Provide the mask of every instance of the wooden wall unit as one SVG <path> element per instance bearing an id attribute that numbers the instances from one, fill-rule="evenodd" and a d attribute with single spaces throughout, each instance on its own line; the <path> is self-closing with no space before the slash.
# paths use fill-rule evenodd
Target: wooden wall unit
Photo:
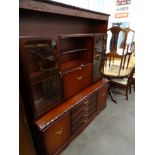
<path id="1" fill-rule="evenodd" d="M 55 2 L 51 2 L 46 0 L 42 1 L 24 1 L 24 0 L 20 2 L 20 88 L 28 117 L 34 142 L 36 147 L 36 151 L 38 155 L 55 155 L 60 153 L 69 143 L 74 138 L 86 127 L 97 114 L 103 110 L 106 105 L 106 96 L 108 88 L 108 81 L 102 78 L 99 73 L 101 60 L 101 53 L 105 51 L 107 35 L 106 32 L 109 14 L 100 13 L 71 6 Z"/>

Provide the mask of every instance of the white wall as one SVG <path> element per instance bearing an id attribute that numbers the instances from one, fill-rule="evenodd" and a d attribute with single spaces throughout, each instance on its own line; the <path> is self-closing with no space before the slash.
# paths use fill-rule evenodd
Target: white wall
<path id="1" fill-rule="evenodd" d="M 67 4 L 79 7 L 87 9 L 89 8 L 89 0 L 53 0 L 54 1 L 55 1 Z M 52 1 L 52 0 L 51 0 L 51 1 Z"/>
<path id="2" fill-rule="evenodd" d="M 134 29 L 135 27 L 135 23 L 134 25 L 135 21 L 134 15 L 135 13 L 134 14 L 135 7 L 134 9 L 135 4 L 135 0 L 132 0 L 130 5 L 129 16 L 128 18 L 123 18 L 125 19 L 119 18 L 115 19 L 116 7 L 117 7 L 116 4 L 116 0 L 52 0 L 55 1 L 68 4 L 82 8 L 89 9 L 94 11 L 101 12 L 105 13 L 110 14 L 108 27 L 111 27 L 113 22 L 130 22 L 130 28 Z"/>

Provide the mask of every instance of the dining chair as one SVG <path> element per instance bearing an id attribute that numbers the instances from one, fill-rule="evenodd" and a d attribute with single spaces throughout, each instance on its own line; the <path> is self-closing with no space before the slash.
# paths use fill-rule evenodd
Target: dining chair
<path id="1" fill-rule="evenodd" d="M 124 69 L 124 65 L 125 65 L 124 61 L 126 54 L 125 56 L 126 39 L 126 35 L 127 31 L 122 28 L 118 26 L 114 26 L 112 27 L 111 28 L 107 30 L 108 35 L 108 39 L 107 44 L 106 53 L 104 53 L 105 64 L 106 65 L 104 66 L 109 65 L 109 67 L 114 64 L 118 64 L 116 65 L 119 66 L 119 70 L 118 74 L 120 73 L 121 69 Z"/>
<path id="2" fill-rule="evenodd" d="M 123 64 L 125 67 L 125 62 L 126 64 L 127 69 L 128 68 L 131 56 L 135 51 L 135 43 L 134 39 L 135 35 L 135 31 L 131 29 L 128 27 L 129 28 L 125 28 L 123 29 L 127 32 L 125 32 L 126 39 L 125 46 L 125 50 L 123 54 L 125 55 Z M 127 58 L 127 62 L 126 60 Z"/>
<path id="3" fill-rule="evenodd" d="M 131 85 L 133 81 L 131 80 L 133 80 L 133 76 L 135 69 L 134 67 L 131 72 L 127 77 L 121 78 L 111 78 L 110 83 L 112 86 L 113 87 L 117 88 L 121 88 L 126 91 L 124 92 L 126 93 L 122 93 L 119 91 L 115 91 L 115 93 L 121 94 L 126 96 L 126 100 L 128 100 L 128 90 L 129 90 L 131 94 Z"/>
<path id="4" fill-rule="evenodd" d="M 134 72 L 132 77 L 131 80 L 130 91 L 130 95 L 131 93 L 131 89 L 133 84 L 133 88 L 135 92 L 135 72 Z"/>
<path id="5" fill-rule="evenodd" d="M 108 38 L 107 36 L 107 40 L 106 53 L 104 50 L 102 53 L 102 58 L 101 62 L 100 73 L 103 77 L 108 79 L 110 81 L 110 85 L 108 90 L 111 98 L 114 103 L 118 103 L 117 102 L 114 98 L 112 88 L 117 86 L 117 85 L 125 89 L 126 100 L 127 99 L 128 101 L 128 91 L 130 87 L 129 87 L 131 84 L 131 72 L 134 67 L 134 62 L 132 68 L 129 64 L 130 67 L 128 68 L 124 66 L 127 64 L 128 59 L 124 57 L 127 57 L 126 52 L 127 52 L 127 48 L 126 44 L 127 40 L 127 30 L 124 29 L 117 26 L 114 26 L 107 30 Z M 129 45 L 128 48 L 130 48 Z"/>

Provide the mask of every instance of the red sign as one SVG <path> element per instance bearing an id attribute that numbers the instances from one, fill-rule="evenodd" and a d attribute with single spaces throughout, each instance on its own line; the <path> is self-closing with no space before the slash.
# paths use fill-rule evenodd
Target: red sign
<path id="1" fill-rule="evenodd" d="M 120 5 L 124 5 L 132 3 L 131 2 L 131 0 L 117 0 L 116 6 L 117 4 L 117 6 Z"/>

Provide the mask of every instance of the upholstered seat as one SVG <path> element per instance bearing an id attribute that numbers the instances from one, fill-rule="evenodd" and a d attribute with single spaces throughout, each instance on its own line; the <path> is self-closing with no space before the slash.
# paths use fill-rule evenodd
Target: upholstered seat
<path id="1" fill-rule="evenodd" d="M 128 79 L 129 78 L 112 78 L 111 81 L 119 83 L 123 85 L 127 85 Z"/>
<path id="2" fill-rule="evenodd" d="M 120 78 L 111 78 L 110 82 L 112 86 L 117 86 L 122 88 L 125 89 L 125 94 L 122 95 L 125 95 L 126 96 L 126 100 L 128 100 L 128 91 L 129 89 L 131 94 L 131 87 L 134 71 L 135 70 L 134 67 L 128 77 Z M 121 94 L 123 93 L 119 93 Z"/>

